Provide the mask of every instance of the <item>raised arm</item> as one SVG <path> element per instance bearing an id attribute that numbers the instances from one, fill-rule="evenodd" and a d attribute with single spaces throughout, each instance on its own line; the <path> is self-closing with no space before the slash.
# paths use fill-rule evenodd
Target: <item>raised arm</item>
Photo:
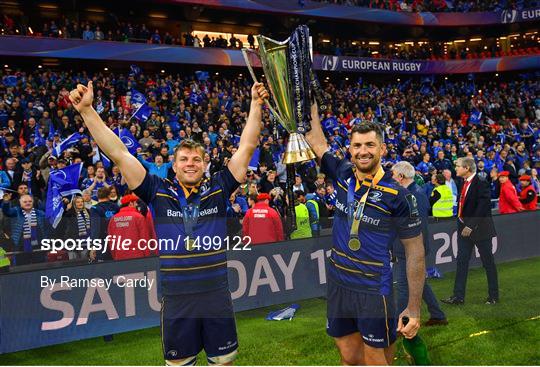
<path id="1" fill-rule="evenodd" d="M 237 182 L 241 182 L 244 180 L 249 162 L 258 144 L 262 121 L 262 105 L 269 95 L 262 83 L 254 83 L 251 90 L 252 97 L 248 119 L 245 127 L 241 135 L 239 146 L 238 150 L 231 158 L 227 166 Z"/>
<path id="2" fill-rule="evenodd" d="M 311 130 L 306 134 L 306 138 L 311 147 L 316 155 L 320 164 L 321 159 L 324 154 L 328 149 L 328 144 L 325 136 L 322 129 L 319 116 L 318 107 L 316 103 L 314 103 L 311 108 Z"/>
<path id="3" fill-rule="evenodd" d="M 92 81 L 89 81 L 87 86 L 79 84 L 76 89 L 72 90 L 69 97 L 75 108 L 81 115 L 90 133 L 102 151 L 118 166 L 130 189 L 135 189 L 141 184 L 146 174 L 145 170 L 141 163 L 131 154 L 118 136 L 106 126 L 92 106 L 93 96 L 93 86 Z"/>

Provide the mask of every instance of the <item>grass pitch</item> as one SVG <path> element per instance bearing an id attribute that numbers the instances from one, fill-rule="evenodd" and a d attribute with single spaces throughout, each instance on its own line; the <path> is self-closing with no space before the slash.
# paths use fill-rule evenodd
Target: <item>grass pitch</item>
<path id="1" fill-rule="evenodd" d="M 433 364 L 440 365 L 539 365 L 540 358 L 540 257 L 498 265 L 501 303 L 493 306 L 483 305 L 487 294 L 487 285 L 483 268 L 469 271 L 466 305 L 461 306 L 442 305 L 450 322 L 448 326 L 420 328 L 420 335 L 426 340 Z M 293 321 L 270 322 L 263 320 L 269 310 L 277 310 L 280 306 L 237 313 L 237 321 L 240 349 L 236 365 L 338 365 L 340 361 L 332 339 L 326 335 L 325 301 L 320 298 L 297 302 L 302 306 Z M 103 342 L 102 337 L 4 355 L 0 355 L 0 364 L 5 365 L 165 365 L 162 357 L 159 327 L 139 331 L 117 334 L 112 342 Z M 454 273 L 449 273 L 442 279 L 429 281 L 438 299 L 449 296 L 453 287 Z M 398 341 L 398 352 L 395 365 L 408 365 Z M 207 360 L 200 354 L 198 364 L 205 365 Z M 429 316 L 424 306 L 422 317 L 426 320 Z"/>

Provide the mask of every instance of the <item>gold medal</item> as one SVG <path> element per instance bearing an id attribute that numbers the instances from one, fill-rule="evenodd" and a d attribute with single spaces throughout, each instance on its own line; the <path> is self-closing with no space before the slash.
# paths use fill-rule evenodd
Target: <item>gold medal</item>
<path id="1" fill-rule="evenodd" d="M 357 251 L 361 248 L 361 244 L 358 238 L 350 238 L 349 242 L 348 243 L 348 247 L 353 251 Z"/>

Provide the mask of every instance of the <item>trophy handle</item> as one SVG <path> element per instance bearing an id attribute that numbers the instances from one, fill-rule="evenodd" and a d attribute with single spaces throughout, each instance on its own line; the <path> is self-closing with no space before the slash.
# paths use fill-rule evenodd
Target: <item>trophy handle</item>
<path id="1" fill-rule="evenodd" d="M 252 66 L 249 60 L 248 52 L 254 52 L 242 47 L 241 51 L 245 62 L 250 74 L 252 78 L 255 83 L 259 83 L 255 74 Z M 277 112 L 271 105 L 268 99 L 263 99 L 265 105 L 282 125 L 282 126 L 286 126 L 286 124 L 282 119 L 280 115 Z"/>

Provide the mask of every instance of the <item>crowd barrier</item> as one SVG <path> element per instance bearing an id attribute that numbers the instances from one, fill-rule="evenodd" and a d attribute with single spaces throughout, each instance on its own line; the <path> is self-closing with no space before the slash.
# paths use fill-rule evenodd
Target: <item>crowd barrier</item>
<path id="1" fill-rule="evenodd" d="M 159 324 L 160 296 L 156 283 L 158 279 L 158 258 L 149 258 L 62 267 L 42 267 L 24 271 L 16 270 L 0 276 L 0 354 L 156 326 Z M 235 310 L 241 311 L 322 296 L 325 294 L 326 276 L 326 258 L 330 255 L 331 236 L 320 237 L 255 246 L 249 251 L 229 251 L 229 279 Z M 540 256 L 539 236 L 540 211 L 494 217 L 498 235 L 492 241 L 496 262 L 502 262 Z M 431 223 L 429 227 L 430 251 L 427 260 L 427 266 L 436 266 L 442 273 L 455 270 L 457 250 L 457 236 L 455 219 Z M 88 286 L 60 285 L 63 276 L 72 279 L 94 279 L 96 283 Z M 481 266 L 477 252 L 471 262 L 471 266 Z M 135 281 L 139 282 L 140 287 L 124 287 Z M 150 290 L 143 286 L 143 282 L 152 283 Z M 51 286 L 50 280 L 57 280 L 56 285 Z M 105 284 L 98 284 L 98 279 Z"/>
<path id="2" fill-rule="evenodd" d="M 71 59 L 108 60 L 134 62 L 173 63 L 178 64 L 216 66 L 228 66 L 245 67 L 246 65 L 240 50 L 212 48 L 202 48 L 102 41 L 88 41 L 76 39 L 60 39 L 7 36 L 0 36 L 0 55 L 6 56 L 67 58 Z M 540 55 L 519 55 L 480 59 L 452 60 L 391 60 L 376 58 L 362 58 L 346 56 L 329 56 L 316 54 L 313 60 L 313 65 L 316 70 L 351 72 L 359 72 L 401 74 L 459 74 L 489 72 L 496 72 L 537 69 L 540 62 Z M 260 61 L 256 56 L 250 55 L 250 62 L 256 67 L 260 67 Z"/>

